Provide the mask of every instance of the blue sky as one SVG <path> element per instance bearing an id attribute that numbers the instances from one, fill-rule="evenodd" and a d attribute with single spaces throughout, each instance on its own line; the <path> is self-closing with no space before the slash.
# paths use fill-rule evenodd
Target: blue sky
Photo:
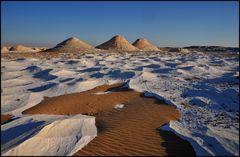
<path id="1" fill-rule="evenodd" d="M 137 38 L 142 37 L 146 38 L 156 45 L 163 46 L 178 46 L 203 45 L 238 46 L 239 40 L 239 19 L 238 2 L 160 2 L 71 2 L 12 2 L 2 2 L 1 25 L 1 37 L 3 45 L 10 45 L 19 43 L 31 46 L 53 46 L 69 37 L 74 36 L 95 46 L 104 42 L 117 34 L 122 34 L 130 43 L 134 42 Z"/>

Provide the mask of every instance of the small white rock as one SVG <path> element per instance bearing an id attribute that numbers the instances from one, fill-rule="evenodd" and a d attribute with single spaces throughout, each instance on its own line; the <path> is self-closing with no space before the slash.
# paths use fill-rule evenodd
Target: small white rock
<path id="1" fill-rule="evenodd" d="M 94 93 L 92 94 L 99 95 L 105 94 L 109 93 L 109 91 L 107 92 L 100 92 Z"/>
<path id="2" fill-rule="evenodd" d="M 116 109 L 120 109 L 124 107 L 124 104 L 117 104 L 113 107 Z"/>

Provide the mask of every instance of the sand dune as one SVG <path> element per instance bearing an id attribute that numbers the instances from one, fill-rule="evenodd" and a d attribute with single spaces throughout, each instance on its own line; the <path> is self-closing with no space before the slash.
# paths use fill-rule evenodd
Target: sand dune
<path id="1" fill-rule="evenodd" d="M 48 51 L 53 52 L 51 51 L 56 52 L 71 52 L 88 51 L 94 51 L 98 50 L 94 48 L 94 47 L 87 43 L 75 37 L 70 37 L 72 38 L 69 38 L 58 44 L 53 48 L 45 50 L 48 52 Z"/>
<path id="2" fill-rule="evenodd" d="M 143 97 L 141 93 L 135 91 L 123 86 L 120 84 L 109 85 L 111 86 L 104 85 L 85 92 L 65 95 L 46 99 L 39 104 L 22 112 L 25 114 L 66 114 L 68 115 L 81 113 L 83 114 L 96 116 L 96 121 L 98 129 L 98 137 L 74 155 L 153 155 L 177 155 L 182 154 L 193 155 L 195 154 L 190 144 L 171 133 L 159 132 L 156 129 L 165 123 L 169 122 L 169 120 L 176 120 L 179 116 L 178 111 L 172 106 L 166 105 L 156 99 Z M 115 109 L 114 106 L 117 104 L 124 104 L 124 107 Z"/>
<path id="3" fill-rule="evenodd" d="M 119 35 L 118 35 L 116 36 L 115 36 L 108 41 L 100 45 L 96 46 L 96 48 L 109 50 L 122 51 L 137 51 L 138 49 L 129 43 L 123 36 Z"/>
<path id="4" fill-rule="evenodd" d="M 35 106 L 31 108 L 24 111 L 23 114 L 68 114 L 78 114 L 82 113 L 83 114 L 94 115 L 98 113 L 98 112 L 107 111 L 111 111 L 113 108 L 113 104 L 117 104 L 122 102 L 130 96 L 138 97 L 136 96 L 140 94 L 138 93 L 132 92 L 112 93 L 101 95 L 94 96 L 96 95 L 94 94 L 102 91 L 106 91 L 109 88 L 116 86 L 118 86 L 121 84 L 116 84 L 114 85 L 108 86 L 106 85 L 94 88 L 93 90 L 89 90 L 85 92 L 79 93 L 68 94 L 63 96 L 56 96 L 58 97 L 44 99 L 42 102 Z"/>
<path id="5" fill-rule="evenodd" d="M 132 45 L 133 45 L 139 49 L 145 51 L 160 51 L 157 46 L 154 45 L 147 40 L 143 38 L 140 38 L 136 40 Z"/>

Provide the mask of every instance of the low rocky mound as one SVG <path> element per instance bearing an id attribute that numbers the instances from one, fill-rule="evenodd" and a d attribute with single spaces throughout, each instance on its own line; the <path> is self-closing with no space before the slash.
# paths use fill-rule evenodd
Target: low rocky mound
<path id="1" fill-rule="evenodd" d="M 13 51 L 22 52 L 30 52 L 34 51 L 34 49 L 30 47 L 27 47 L 23 45 L 18 44 L 20 45 L 16 45 L 10 48 L 9 51 Z"/>
<path id="2" fill-rule="evenodd" d="M 70 37 L 72 38 L 69 38 L 55 46 L 54 48 L 48 49 L 46 51 L 63 52 L 77 52 L 88 51 L 92 50 L 95 51 L 96 49 L 94 47 L 87 43 L 75 37 Z"/>
<path id="3" fill-rule="evenodd" d="M 167 52 L 172 48 L 170 47 L 157 47 L 162 51 L 167 51 Z"/>
<path id="4" fill-rule="evenodd" d="M 108 50 L 123 51 L 138 51 L 138 48 L 137 48 L 129 43 L 123 36 L 119 35 L 118 35 L 116 36 L 115 36 L 108 41 L 96 47 L 96 48 Z"/>
<path id="5" fill-rule="evenodd" d="M 176 52 L 187 53 L 191 52 L 186 48 L 170 48 L 168 52 Z"/>
<path id="6" fill-rule="evenodd" d="M 34 47 L 33 50 L 35 51 L 39 51 L 37 52 L 42 51 L 43 51 L 47 49 L 48 48 L 42 47 Z"/>
<path id="7" fill-rule="evenodd" d="M 145 51 L 160 51 L 157 46 L 154 45 L 147 40 L 143 38 L 140 38 L 136 40 L 132 45 L 133 45 L 139 49 Z"/>
<path id="8" fill-rule="evenodd" d="M 1 53 L 5 53 L 9 51 L 7 47 L 6 46 L 2 46 L 4 47 L 1 47 Z"/>
<path id="9" fill-rule="evenodd" d="M 214 46 L 190 46 L 186 47 L 183 47 L 192 51 L 205 52 L 226 52 L 224 51 L 233 52 L 239 52 L 239 48 L 237 47 L 230 47 Z"/>

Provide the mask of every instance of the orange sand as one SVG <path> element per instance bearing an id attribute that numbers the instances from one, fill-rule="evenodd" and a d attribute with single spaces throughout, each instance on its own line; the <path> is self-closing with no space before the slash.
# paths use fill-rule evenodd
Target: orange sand
<path id="1" fill-rule="evenodd" d="M 71 94 L 45 99 L 39 104 L 23 112 L 25 114 L 62 114 L 60 115 L 69 114 L 77 114 L 81 113 L 96 116 L 96 123 L 98 130 L 98 136 L 86 146 L 75 154 L 83 156 L 90 155 L 195 155 L 195 153 L 191 146 L 188 142 L 181 139 L 174 134 L 169 132 L 155 130 L 171 120 L 175 120 L 179 118 L 179 112 L 172 106 L 166 105 L 162 102 L 153 98 L 149 98 L 143 97 L 141 93 L 125 88 L 121 88 L 120 84 L 116 84 L 110 86 L 104 85 L 85 92 Z M 120 109 L 114 109 L 114 105 L 119 104 L 119 103 L 124 104 L 124 108 Z M 94 95 L 93 93 L 106 91 L 109 90 L 112 92 L 100 95 Z"/>
<path id="2" fill-rule="evenodd" d="M 6 123 L 10 121 L 12 118 L 12 116 L 7 114 L 8 115 L 1 115 L 1 125 Z"/>

